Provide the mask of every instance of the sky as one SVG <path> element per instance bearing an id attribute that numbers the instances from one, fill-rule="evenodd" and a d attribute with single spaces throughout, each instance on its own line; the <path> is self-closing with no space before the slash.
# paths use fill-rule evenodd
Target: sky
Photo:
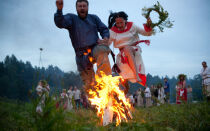
<path id="1" fill-rule="evenodd" d="M 75 54 L 67 30 L 57 28 L 54 23 L 54 14 L 56 11 L 55 0 L 1 0 L 0 9 L 0 61 L 4 61 L 5 57 L 14 54 L 18 60 L 22 60 L 23 62 L 30 61 L 33 66 L 39 66 L 40 51 L 39 48 L 43 48 L 42 55 L 41 55 L 43 66 L 47 67 L 50 65 L 57 66 L 65 72 L 77 70 L 75 59 Z M 140 35 L 140 39 L 149 39 L 151 42 L 150 46 L 141 45 L 142 51 L 142 55 L 146 70 L 146 73 L 149 73 L 153 75 L 176 77 L 178 74 L 183 73 L 192 78 L 194 75 L 199 74 L 202 67 L 200 62 L 205 61 L 210 65 L 210 15 L 210 0 L 159 0 L 160 3 L 166 11 L 168 11 L 170 20 L 175 22 L 173 28 L 165 28 L 163 33 L 157 33 L 153 36 L 149 37 L 144 37 Z M 143 28 L 142 24 L 146 22 L 146 20 L 142 15 L 142 7 L 150 7 L 156 3 L 156 0 L 89 0 L 89 13 L 98 15 L 102 22 L 107 25 L 108 18 L 110 11 L 118 12 L 119 11 L 124 11 L 129 15 L 128 20 L 133 22 L 140 27 Z M 76 13 L 75 4 L 76 0 L 64 0 L 64 5 L 63 14 L 70 13 Z M 158 14 L 152 13 L 151 19 L 154 21 L 158 20 L 157 15 Z M 118 53 L 117 49 L 114 49 L 115 54 Z M 111 64 L 113 65 L 111 57 L 110 58 Z"/>

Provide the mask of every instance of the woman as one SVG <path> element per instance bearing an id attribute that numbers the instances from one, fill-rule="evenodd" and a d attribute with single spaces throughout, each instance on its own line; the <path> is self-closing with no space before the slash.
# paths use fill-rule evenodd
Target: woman
<path id="1" fill-rule="evenodd" d="M 145 88 L 146 86 L 145 92 L 143 93 L 145 93 L 146 107 L 150 107 L 151 105 L 151 92 L 148 86 L 146 84 Z"/>
<path id="2" fill-rule="evenodd" d="M 62 92 L 60 97 L 61 99 L 61 106 L 62 106 L 64 110 L 68 109 L 69 98 L 67 94 L 66 89 L 62 89 Z"/>
<path id="3" fill-rule="evenodd" d="M 164 104 L 164 100 L 165 96 L 164 89 L 161 83 L 160 82 L 157 86 L 158 90 L 158 101 L 159 101 L 157 105 L 159 106 L 160 104 Z"/>
<path id="4" fill-rule="evenodd" d="M 73 88 L 71 85 L 68 91 L 67 90 L 69 101 L 68 108 L 66 108 L 70 110 L 73 109 L 72 99 L 74 94 L 72 90 Z"/>
<path id="5" fill-rule="evenodd" d="M 178 104 L 181 104 L 183 102 L 187 102 L 187 94 L 186 83 L 185 78 L 187 77 L 183 74 L 180 74 L 178 77 L 179 81 L 176 86 L 176 90 L 177 94 L 176 97 L 177 95 L 176 99 L 176 103 Z"/>
<path id="6" fill-rule="evenodd" d="M 143 107 L 143 102 L 142 89 L 140 87 L 137 92 L 137 107 Z"/>
<path id="7" fill-rule="evenodd" d="M 49 93 L 50 89 L 48 84 L 47 81 L 43 80 L 40 80 L 37 87 L 36 86 L 36 90 L 40 100 L 36 108 L 36 112 L 41 113 L 43 112 L 43 107 L 44 109 L 46 99 L 49 95 Z"/>
<path id="8" fill-rule="evenodd" d="M 149 26 L 151 22 L 150 18 L 147 20 L 147 24 L 144 24 L 145 30 L 142 29 L 137 26 L 132 22 L 128 22 L 127 19 L 128 19 L 128 15 L 124 12 L 118 12 L 116 13 L 111 13 L 109 17 L 109 21 L 108 21 L 110 32 L 110 37 L 109 44 L 113 43 L 114 47 L 119 49 L 121 51 L 120 52 L 117 57 L 117 62 L 116 62 L 121 71 L 120 74 L 124 79 L 128 79 L 132 82 L 137 82 L 142 85 L 145 86 L 146 82 L 145 70 L 143 62 L 141 56 L 141 48 L 136 45 L 140 42 L 141 42 L 138 35 L 140 34 L 144 36 L 148 36 L 152 35 L 152 30 Z M 144 41 L 148 43 L 150 42 L 148 41 Z"/>

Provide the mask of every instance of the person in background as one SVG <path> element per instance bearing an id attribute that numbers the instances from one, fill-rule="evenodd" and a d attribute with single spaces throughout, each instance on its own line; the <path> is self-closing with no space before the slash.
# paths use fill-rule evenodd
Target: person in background
<path id="1" fill-rule="evenodd" d="M 164 89 L 161 83 L 160 82 L 157 86 L 158 92 L 158 101 L 157 105 L 159 106 L 160 104 L 164 104 L 164 100 L 165 96 Z"/>
<path id="2" fill-rule="evenodd" d="M 74 89 L 74 98 L 76 106 L 76 109 L 79 109 L 80 107 L 81 91 L 80 93 L 80 91 L 76 86 Z"/>
<path id="3" fill-rule="evenodd" d="M 84 91 L 83 90 L 81 94 L 82 106 L 87 109 L 88 109 L 88 100 Z"/>
<path id="4" fill-rule="evenodd" d="M 185 81 L 186 77 L 184 74 L 179 74 L 178 77 L 179 80 L 176 87 L 177 94 L 176 101 L 177 104 L 180 104 L 184 102 L 187 102 L 187 94 L 186 83 L 186 79 Z"/>
<path id="5" fill-rule="evenodd" d="M 130 94 L 129 96 L 129 100 L 132 107 L 134 107 L 135 100 L 134 99 L 133 94 Z"/>
<path id="6" fill-rule="evenodd" d="M 151 97 L 152 105 L 155 105 L 157 102 L 157 98 L 155 96 L 155 92 L 156 90 L 154 85 L 151 85 L 150 88 L 151 93 Z"/>
<path id="7" fill-rule="evenodd" d="M 146 88 L 144 94 L 145 92 L 146 105 L 146 107 L 150 107 L 152 105 L 151 100 L 151 94 L 150 89 L 146 84 L 145 86 Z"/>
<path id="8" fill-rule="evenodd" d="M 192 102 L 193 98 L 192 92 L 192 88 L 189 84 L 187 87 L 187 102 L 190 103 Z"/>
<path id="9" fill-rule="evenodd" d="M 38 95 L 40 100 L 36 108 L 36 112 L 38 113 L 42 113 L 43 111 L 43 107 L 44 109 L 46 99 L 49 95 L 50 88 L 47 82 L 48 81 L 42 80 L 40 80 L 37 87 L 36 86 L 37 95 Z"/>
<path id="10" fill-rule="evenodd" d="M 139 88 L 137 91 L 137 107 L 143 107 L 144 106 L 143 103 L 143 99 L 142 92 L 143 94 L 142 88 Z"/>
<path id="11" fill-rule="evenodd" d="M 68 109 L 69 99 L 69 97 L 68 97 L 66 89 L 62 89 L 62 92 L 60 96 L 61 104 L 61 108 L 62 106 L 64 110 Z"/>
<path id="12" fill-rule="evenodd" d="M 167 78 L 164 78 L 164 89 L 165 97 L 165 101 L 166 103 L 170 103 L 170 89 L 169 85 L 168 80 Z"/>
<path id="13" fill-rule="evenodd" d="M 69 89 L 67 92 L 69 100 L 69 108 L 70 110 L 73 109 L 73 105 L 72 100 L 74 94 L 73 91 L 73 87 L 71 85 Z"/>
<path id="14" fill-rule="evenodd" d="M 204 60 L 202 63 L 202 67 L 204 68 L 201 69 L 201 73 L 200 74 L 202 78 L 203 93 L 203 96 L 207 98 L 208 101 L 210 101 L 210 68 L 208 68 L 207 64 Z"/>

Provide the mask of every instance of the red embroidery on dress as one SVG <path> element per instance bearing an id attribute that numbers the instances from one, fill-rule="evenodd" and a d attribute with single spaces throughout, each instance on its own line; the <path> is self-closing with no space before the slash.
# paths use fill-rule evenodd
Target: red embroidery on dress
<path id="1" fill-rule="evenodd" d="M 126 32 L 130 30 L 133 24 L 133 22 L 127 22 L 126 26 L 128 27 L 124 30 L 123 31 L 119 31 L 117 27 L 115 26 L 114 26 L 110 29 L 116 33 L 122 33 Z"/>

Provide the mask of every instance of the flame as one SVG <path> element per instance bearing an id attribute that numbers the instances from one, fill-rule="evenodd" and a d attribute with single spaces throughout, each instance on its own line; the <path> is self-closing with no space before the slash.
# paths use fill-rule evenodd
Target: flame
<path id="1" fill-rule="evenodd" d="M 86 50 L 87 51 L 83 53 L 85 56 L 90 54 L 91 53 L 91 49 L 90 48 Z M 94 60 L 92 56 L 88 56 L 89 61 L 91 62 L 95 61 Z"/>
<path id="2" fill-rule="evenodd" d="M 113 77 L 112 75 L 105 75 L 105 73 L 101 72 L 100 71 L 100 76 L 97 75 L 95 76 L 96 84 L 94 87 L 94 89 L 89 89 L 88 92 L 90 94 L 90 98 L 88 98 L 90 101 L 92 106 L 94 104 L 97 110 L 97 114 L 101 119 L 102 122 L 103 120 L 104 114 L 104 110 L 108 108 L 113 111 L 113 113 L 116 119 L 116 126 L 118 126 L 121 122 L 122 120 L 127 122 L 129 120 L 127 119 L 132 119 L 132 114 L 131 116 L 130 110 L 131 106 L 128 99 L 125 96 L 124 92 L 120 89 L 119 85 L 120 83 L 120 79 L 121 81 L 123 80 L 121 76 L 117 76 Z M 111 101 L 111 106 L 110 103 L 110 99 Z"/>
<path id="3" fill-rule="evenodd" d="M 90 62 L 93 62 L 94 58 L 93 60 L 93 57 L 89 56 L 91 57 L 88 57 Z"/>

